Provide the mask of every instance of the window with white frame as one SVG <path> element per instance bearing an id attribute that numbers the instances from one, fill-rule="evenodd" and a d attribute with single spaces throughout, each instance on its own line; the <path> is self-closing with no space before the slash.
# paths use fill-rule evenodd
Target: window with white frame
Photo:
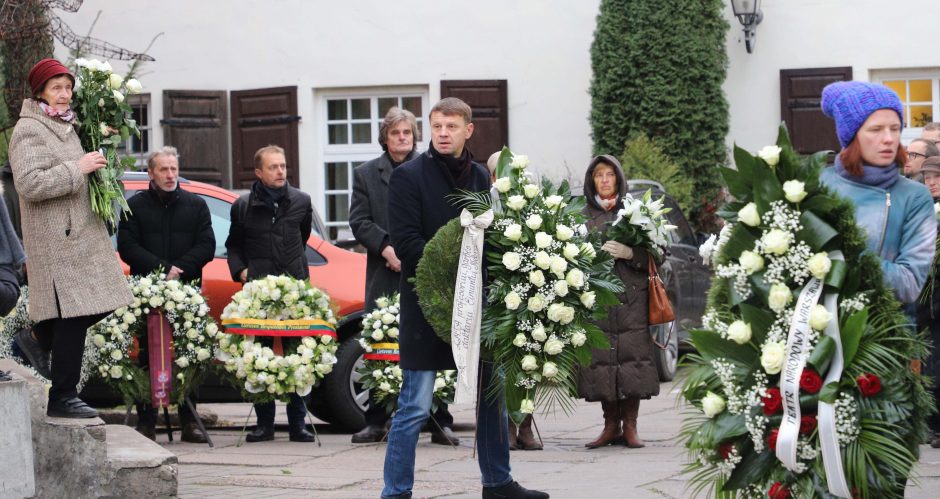
<path id="1" fill-rule="evenodd" d="M 425 122 L 423 118 L 428 108 L 428 91 L 426 87 L 394 87 L 390 88 L 373 88 L 340 92 L 325 92 L 321 94 L 322 124 L 320 129 L 324 187 L 323 211 L 329 239 L 351 239 L 348 222 L 352 188 L 353 171 L 355 167 L 380 155 L 382 150 L 379 140 L 379 128 L 386 113 L 392 107 L 404 108 L 415 114 L 418 122 L 418 150 L 426 149 L 422 140 Z"/>
<path id="2" fill-rule="evenodd" d="M 920 136 L 921 130 L 928 123 L 940 120 L 940 68 L 920 68 L 904 70 L 873 71 L 873 81 L 881 83 L 895 91 L 901 99 L 905 114 L 904 119 L 905 129 L 903 135 L 905 141 Z"/>
<path id="3" fill-rule="evenodd" d="M 130 106 L 132 110 L 132 117 L 137 123 L 140 133 L 139 137 L 133 135 L 121 145 L 123 154 L 135 157 L 136 161 L 136 166 L 141 169 L 146 167 L 146 160 L 151 148 L 151 131 L 150 94 L 127 95 L 127 102 Z"/>

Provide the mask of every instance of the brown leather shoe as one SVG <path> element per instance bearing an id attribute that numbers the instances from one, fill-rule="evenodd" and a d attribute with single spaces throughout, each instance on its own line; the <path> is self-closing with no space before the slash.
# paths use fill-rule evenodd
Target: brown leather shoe
<path id="1" fill-rule="evenodd" d="M 523 450 L 543 450 L 543 445 L 541 439 L 536 437 L 532 430 L 533 418 L 531 414 L 528 414 L 524 419 L 519 427 L 518 436 L 518 447 Z"/>
<path id="2" fill-rule="evenodd" d="M 940 448 L 940 437 L 936 438 L 935 438 L 930 442 L 930 446 L 933 448 Z"/>
<path id="3" fill-rule="evenodd" d="M 508 425 L 508 441 L 510 450 L 518 450 L 518 440 L 517 436 L 518 428 L 515 424 L 511 418 L 509 418 Z"/>
<path id="4" fill-rule="evenodd" d="M 637 398 L 630 398 L 619 402 L 621 408 L 623 420 L 623 428 L 624 436 L 627 448 L 641 448 L 645 447 L 644 442 L 638 437 L 637 430 L 637 420 L 640 400 Z"/>
<path id="5" fill-rule="evenodd" d="M 621 421 L 617 402 L 601 401 L 604 417 L 604 427 L 598 438 L 591 442 L 585 444 L 585 447 L 592 449 L 614 444 L 623 439 L 623 433 L 621 427 Z"/>
<path id="6" fill-rule="evenodd" d="M 203 444 L 207 443 L 207 439 L 199 429 L 195 422 L 184 424 L 182 429 L 180 439 L 185 442 Z"/>

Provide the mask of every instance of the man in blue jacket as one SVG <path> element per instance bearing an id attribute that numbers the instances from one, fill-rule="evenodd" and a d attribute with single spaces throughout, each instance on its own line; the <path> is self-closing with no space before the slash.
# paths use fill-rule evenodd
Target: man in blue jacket
<path id="1" fill-rule="evenodd" d="M 436 370 L 456 369 L 450 346 L 437 336 L 420 309 L 412 279 L 426 244 L 442 226 L 459 215 L 461 209 L 446 197 L 460 190 L 480 192 L 490 190 L 490 178 L 486 168 L 472 161 L 472 156 L 465 146 L 473 131 L 470 107 L 460 99 L 446 98 L 436 104 L 430 111 L 431 144 L 428 151 L 395 169 L 389 182 L 389 235 L 401 262 L 400 301 L 400 365 L 403 370 L 403 384 L 389 435 L 385 461 L 383 498 L 410 498 L 412 494 L 416 446 L 420 430 L 429 416 Z M 490 397 L 486 390 L 479 390 L 476 444 L 483 488 L 483 498 L 547 498 L 549 494 L 525 489 L 513 480 L 510 473 L 506 410 L 502 396 Z M 480 371 L 482 386 L 488 386 L 493 364 L 484 362 Z"/>

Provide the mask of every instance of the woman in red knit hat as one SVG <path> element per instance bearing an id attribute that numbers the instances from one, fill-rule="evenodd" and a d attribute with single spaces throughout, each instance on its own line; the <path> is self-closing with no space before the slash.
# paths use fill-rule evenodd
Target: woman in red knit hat
<path id="1" fill-rule="evenodd" d="M 47 415 L 54 417 L 85 418 L 97 416 L 97 412 L 78 398 L 77 393 L 87 328 L 114 310 L 131 303 L 133 299 L 114 251 L 104 222 L 92 212 L 86 175 L 106 166 L 106 158 L 99 152 L 84 152 L 74 126 L 76 116 L 70 106 L 75 79 L 68 69 L 55 59 L 43 59 L 33 66 L 28 76 L 33 98 L 25 99 L 9 145 L 9 157 L 14 176 L 14 184 L 20 196 L 23 240 L 28 258 L 29 300 L 29 316 L 36 324 L 33 329 L 18 332 L 14 340 L 36 370 L 51 380 Z"/>

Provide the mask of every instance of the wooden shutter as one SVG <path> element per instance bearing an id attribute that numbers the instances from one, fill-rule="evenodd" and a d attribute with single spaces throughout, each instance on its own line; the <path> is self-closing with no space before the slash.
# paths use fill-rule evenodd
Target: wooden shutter
<path id="1" fill-rule="evenodd" d="M 235 189 L 248 189 L 256 178 L 254 171 L 254 154 L 260 148 L 269 145 L 277 145 L 285 149 L 288 181 L 295 187 L 299 186 L 298 122 L 301 118 L 297 114 L 297 87 L 280 87 L 237 91 L 231 91 L 231 103 L 233 184 Z"/>
<path id="2" fill-rule="evenodd" d="M 503 146 L 509 144 L 508 129 L 507 80 L 442 80 L 441 85 L 441 97 L 456 97 L 462 99 L 471 107 L 473 114 L 474 132 L 468 144 L 478 162 L 484 163 L 492 153 L 501 150 Z"/>
<path id="3" fill-rule="evenodd" d="M 228 108 L 226 91 L 163 90 L 163 118 L 160 122 L 163 128 L 164 144 L 176 147 L 179 151 L 180 173 L 183 177 L 225 187 L 231 187 L 228 145 Z"/>
<path id="4" fill-rule="evenodd" d="M 822 113 L 820 106 L 821 93 L 825 86 L 836 81 L 847 81 L 852 79 L 852 67 L 834 67 L 832 68 L 790 69 L 780 71 L 781 111 L 782 120 L 786 123 L 795 149 L 802 154 L 808 154 L 823 150 L 840 151 L 840 146 L 836 135 L 834 121 Z"/>

